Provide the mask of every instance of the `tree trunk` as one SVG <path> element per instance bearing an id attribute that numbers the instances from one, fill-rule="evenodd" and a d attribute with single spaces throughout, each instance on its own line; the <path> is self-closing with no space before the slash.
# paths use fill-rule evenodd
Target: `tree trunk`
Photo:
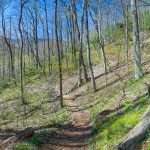
<path id="1" fill-rule="evenodd" d="M 91 56 L 90 51 L 91 53 L 90 45 L 89 36 L 89 32 L 88 17 L 88 1 L 87 0 L 83 1 L 85 2 L 86 10 L 86 31 L 87 45 L 87 60 L 90 73 L 91 78 L 92 88 L 95 93 L 96 89 L 95 80 L 94 78 L 92 66 L 91 60 Z"/>
<path id="2" fill-rule="evenodd" d="M 135 59 L 134 57 L 135 63 L 135 78 L 139 78 L 138 79 L 142 77 L 143 76 L 141 62 L 141 54 L 140 47 L 139 32 L 138 18 L 137 7 L 137 0 L 131 0 L 131 4 L 133 16 L 133 31 L 134 47 L 134 55 Z"/>
<path id="3" fill-rule="evenodd" d="M 34 40 L 36 53 L 36 57 L 37 57 L 39 61 L 39 51 L 38 40 L 38 18 L 37 5 L 37 0 L 34 0 L 34 8 L 35 18 L 34 22 L 35 20 L 35 24 L 33 32 L 34 32 Z M 38 60 L 36 63 L 36 67 L 38 70 L 39 66 L 39 62 Z"/>
<path id="4" fill-rule="evenodd" d="M 102 29 L 101 24 L 101 19 L 94 19 L 92 15 L 92 13 L 90 13 L 92 20 L 95 26 L 96 31 L 97 41 L 99 45 L 99 46 L 101 49 L 102 58 L 102 62 L 104 67 L 104 71 L 106 75 L 108 71 L 107 62 L 105 51 L 105 45 L 104 40 L 101 34 L 101 27 Z M 101 18 L 101 14 L 99 11 L 99 18 Z M 95 15 L 98 15 L 96 13 L 95 11 Z M 98 8 L 100 9 L 99 6 Z M 97 5 L 99 5 L 98 3 Z"/>
<path id="5" fill-rule="evenodd" d="M 79 54 L 78 67 L 78 84 L 80 87 L 82 80 L 81 74 L 82 72 L 82 68 L 81 63 L 82 65 L 82 58 L 83 60 L 82 55 L 83 41 L 83 30 L 84 20 L 85 6 L 85 2 L 83 2 L 82 14 L 81 21 L 81 27 L 80 42 Z"/>
<path id="6" fill-rule="evenodd" d="M 58 9 L 58 5 L 57 7 L 58 1 L 56 0 L 54 0 L 55 14 L 55 32 L 56 42 L 58 54 L 58 60 L 59 74 L 60 88 L 60 103 L 62 108 L 63 106 L 63 99 L 62 84 L 62 66 L 61 59 L 60 50 L 58 36 L 58 23 L 57 25 L 58 21 L 57 16 L 58 15 L 57 11 Z"/>
<path id="7" fill-rule="evenodd" d="M 21 85 L 21 96 L 22 104 L 25 104 L 24 93 L 23 78 L 23 49 L 24 45 L 23 36 L 21 24 L 22 20 L 23 7 L 25 3 L 22 2 L 22 0 L 20 0 L 20 10 L 19 19 L 18 26 L 20 34 L 21 41 L 20 52 L 21 50 L 20 55 L 20 74 L 21 72 L 20 78 L 21 82 L 20 80 L 21 84 L 20 87 Z"/>
<path id="8" fill-rule="evenodd" d="M 5 52 L 5 48 L 4 41 L 2 41 L 3 43 L 3 80 L 5 80 L 5 59 L 6 55 Z"/>
<path id="9" fill-rule="evenodd" d="M 128 51 L 129 47 L 128 49 L 129 44 L 128 35 L 128 1 L 126 0 L 126 13 L 125 17 L 126 15 L 125 22 L 125 32 L 126 46 L 126 64 L 128 68 L 128 61 L 129 57 L 128 59 L 129 51 L 128 53 L 129 49 Z"/>
<path id="10" fill-rule="evenodd" d="M 83 72 L 86 83 L 88 80 L 88 79 L 86 71 L 86 67 L 84 61 L 82 47 L 83 49 L 83 42 L 82 44 L 83 40 L 83 32 L 84 16 L 85 7 L 84 4 L 85 5 L 83 1 L 83 5 L 82 12 L 81 25 L 81 32 L 80 34 L 78 23 L 77 16 L 76 5 L 74 0 L 72 0 L 73 13 L 76 30 L 77 36 L 77 42 L 79 46 L 79 52 L 78 67 L 78 86 L 80 86 L 81 82 L 82 78 L 81 80 L 82 67 L 83 65 Z"/>
<path id="11" fill-rule="evenodd" d="M 50 51 L 50 43 L 49 36 L 49 32 L 48 28 L 49 28 L 48 22 L 48 18 L 47 9 L 46 0 L 44 0 L 44 8 L 46 20 L 46 28 L 47 40 L 48 54 L 48 71 L 50 76 L 51 72 L 51 59 L 50 55 L 51 57 L 50 53 L 51 49 Z"/>
<path id="12" fill-rule="evenodd" d="M 7 36 L 6 33 L 5 19 L 4 16 L 4 11 L 2 8 L 2 28 L 4 36 L 4 39 L 9 51 L 10 59 L 10 69 L 11 75 L 14 79 L 14 74 L 15 76 L 14 71 L 14 67 L 13 54 L 11 42 L 11 32 L 12 31 L 10 31 L 10 35 L 9 39 L 10 37 L 9 41 Z M 11 30 L 11 20 L 10 21 L 10 29 Z"/>

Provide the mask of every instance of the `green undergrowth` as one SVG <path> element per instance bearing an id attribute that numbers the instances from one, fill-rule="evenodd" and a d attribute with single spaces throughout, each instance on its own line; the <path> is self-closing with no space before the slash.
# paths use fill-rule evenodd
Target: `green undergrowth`
<path id="1" fill-rule="evenodd" d="M 150 102 L 150 98 L 146 97 L 148 96 L 144 96 L 138 99 L 139 103 L 138 106 L 134 107 L 129 106 L 125 106 L 126 108 L 124 112 L 120 115 L 112 115 L 104 121 L 95 123 L 93 131 L 93 136 L 90 140 L 91 145 L 90 143 L 89 147 L 92 149 L 105 150 L 111 150 L 113 149 L 113 145 L 118 141 L 128 132 L 137 124 L 141 116 L 146 110 Z"/>
<path id="2" fill-rule="evenodd" d="M 149 133 L 147 135 L 146 139 L 140 143 L 141 149 L 142 150 L 150 150 L 150 130 Z"/>
<path id="3" fill-rule="evenodd" d="M 116 85 L 115 87 L 114 85 L 112 89 L 111 87 L 102 91 L 104 92 L 103 93 L 99 92 L 95 93 L 97 94 L 90 93 L 86 96 L 91 97 L 93 98 L 91 99 L 97 99 L 95 100 L 100 103 L 97 104 L 90 108 L 91 113 L 91 117 L 93 121 L 95 121 L 96 115 L 103 110 L 108 108 L 113 105 L 115 107 L 116 107 L 119 99 L 121 93 L 120 92 L 120 86 Z M 143 78 L 141 79 L 135 79 L 132 77 L 130 78 L 129 76 L 126 80 L 125 78 L 122 83 L 125 89 L 125 94 L 126 92 L 127 96 L 124 100 L 123 103 L 125 105 L 131 104 L 133 100 L 129 97 L 136 96 L 137 96 L 143 93 L 144 92 L 146 92 L 147 88 L 145 84 L 146 82 L 150 80 L 150 74 L 145 74 Z M 110 94 L 111 92 L 111 97 L 110 97 L 109 93 Z M 108 89 L 109 91 L 109 92 L 107 91 Z"/>
<path id="4" fill-rule="evenodd" d="M 94 150 L 92 149 L 103 150 L 111 150 L 113 149 L 113 145 L 135 126 L 138 122 L 141 116 L 146 110 L 150 102 L 150 98 L 149 98 L 143 94 L 145 93 L 147 89 L 144 83 L 150 79 L 150 74 L 145 74 L 143 78 L 141 79 L 128 78 L 123 80 L 123 85 L 125 86 L 125 90 L 127 94 L 127 96 L 121 104 L 125 110 L 121 115 L 116 115 L 112 113 L 105 121 L 96 121 L 96 116 L 102 111 L 108 109 L 108 110 L 113 109 L 112 105 L 114 105 L 114 109 L 116 107 L 115 103 L 118 103 L 117 99 L 119 99 L 119 95 L 120 93 L 118 87 L 119 86 L 114 86 L 112 91 L 108 90 L 110 91 L 108 92 L 106 88 L 106 92 L 100 93 L 100 95 L 97 94 L 95 98 L 99 103 L 90 108 L 91 114 L 91 118 L 93 122 L 93 135 L 89 142 L 89 149 Z M 137 99 L 138 105 L 135 107 L 133 107 L 134 104 L 133 99 L 135 99 L 131 97 L 135 96 L 137 97 L 140 95 L 144 95 Z M 111 99 L 109 93 L 110 92 L 114 93 L 114 94 Z"/>
<path id="5" fill-rule="evenodd" d="M 36 146 L 38 146 L 47 141 L 49 137 L 49 135 L 53 132 L 52 129 L 42 129 L 37 131 L 36 132 L 31 138 L 30 138 L 25 141 L 21 142 L 17 142 L 13 145 L 13 149 L 16 150 L 35 150 L 36 148 Z"/>
<path id="6" fill-rule="evenodd" d="M 54 117 L 51 117 L 51 113 L 50 113 L 46 115 L 46 119 L 42 119 L 44 120 L 40 122 L 41 127 L 42 126 L 53 125 L 59 125 L 57 124 L 61 125 L 60 124 L 62 125 L 66 123 L 68 119 L 69 115 L 69 113 L 66 106 L 61 109 L 58 110 L 60 111 L 54 112 L 56 113 L 52 116 Z"/>
<path id="7" fill-rule="evenodd" d="M 22 142 L 19 142 L 15 143 L 15 145 L 13 147 L 14 150 L 35 150 L 35 149 L 34 145 L 31 144 L 27 142 L 24 142 L 20 143 Z"/>
<path id="8" fill-rule="evenodd" d="M 53 98 L 49 92 L 53 92 L 53 87 L 51 90 L 51 86 L 55 86 L 55 82 L 54 84 L 49 77 L 42 77 L 38 74 L 35 76 L 31 76 L 30 79 L 31 80 L 29 83 L 25 84 L 24 96 L 25 100 L 27 103 L 26 105 L 23 105 L 21 100 L 20 85 L 18 84 L 17 86 L 13 85 L 2 90 L 0 94 L 0 104 L 1 102 L 0 109 L 0 124 L 1 128 L 16 128 L 18 125 L 18 128 L 23 128 L 27 126 L 35 126 L 33 127 L 41 126 L 45 126 L 53 124 L 63 124 L 67 119 L 69 114 L 66 105 L 62 110 L 60 107 L 59 100 L 52 102 Z"/>
<path id="9" fill-rule="evenodd" d="M 150 129 L 149 132 L 147 134 L 146 138 L 139 144 L 141 148 L 141 150 L 150 150 Z"/>
<path id="10" fill-rule="evenodd" d="M 150 150 L 150 144 L 146 149 L 146 150 Z"/>
<path id="11" fill-rule="evenodd" d="M 32 127 L 42 126 L 46 126 L 56 124 L 64 124 L 67 120 L 69 115 L 67 106 L 64 106 L 62 110 L 60 107 L 60 103 L 59 100 L 53 101 L 53 96 L 52 96 L 54 89 L 56 85 L 56 81 L 54 77 L 46 76 L 43 75 L 42 69 L 41 68 L 38 72 L 33 68 L 31 68 L 26 71 L 26 75 L 24 85 L 24 98 L 27 104 L 23 105 L 21 99 L 21 95 L 19 77 L 15 79 L 16 84 L 12 81 L 6 81 L 0 80 L 0 113 L 0 126 L 3 130 L 3 128 L 7 129 L 18 128 L 24 128 L 28 126 L 34 126 Z"/>

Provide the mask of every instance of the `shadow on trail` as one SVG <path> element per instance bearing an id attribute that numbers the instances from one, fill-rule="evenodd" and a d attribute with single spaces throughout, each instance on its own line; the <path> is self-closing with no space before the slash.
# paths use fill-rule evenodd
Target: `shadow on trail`
<path id="1" fill-rule="evenodd" d="M 88 125 L 86 126 L 74 126 L 74 125 L 70 123 L 71 124 L 61 125 L 56 127 L 53 132 L 49 135 L 48 140 L 47 142 L 46 140 L 47 145 L 44 146 L 45 149 L 52 149 L 63 148 L 68 150 L 69 149 L 82 149 L 87 146 L 87 142 L 86 142 L 91 135 L 92 128 L 93 127 Z"/>
<path id="2" fill-rule="evenodd" d="M 15 135 L 16 133 L 16 131 L 14 130 L 0 130 L 0 142 L 1 142 Z"/>

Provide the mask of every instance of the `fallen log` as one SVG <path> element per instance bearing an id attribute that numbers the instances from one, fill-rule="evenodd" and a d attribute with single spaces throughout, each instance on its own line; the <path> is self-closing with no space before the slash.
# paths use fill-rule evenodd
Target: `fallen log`
<path id="1" fill-rule="evenodd" d="M 17 139 L 17 140 L 22 141 L 29 138 L 33 136 L 35 131 L 32 127 L 29 127 L 27 128 L 21 132 L 18 132 L 20 133 L 16 135 Z"/>
<path id="2" fill-rule="evenodd" d="M 16 136 L 13 136 L 9 138 L 0 143 L 0 149 L 3 149 L 6 145 L 10 145 L 12 143 L 16 141 Z"/>
<path id="3" fill-rule="evenodd" d="M 27 128 L 24 130 L 20 132 L 16 135 L 9 138 L 5 140 L 0 143 L 0 149 L 3 149 L 9 145 L 16 142 L 17 141 L 22 141 L 29 138 L 29 137 L 33 136 L 33 135 L 35 131 L 33 128 L 29 127 L 30 128 Z"/>
<path id="4" fill-rule="evenodd" d="M 138 124 L 126 135 L 121 139 L 119 143 L 118 143 L 114 146 L 114 150 L 135 150 L 136 147 L 139 143 L 141 141 L 145 138 L 147 134 L 150 129 L 150 105 L 147 110 L 143 116 L 140 120 Z"/>

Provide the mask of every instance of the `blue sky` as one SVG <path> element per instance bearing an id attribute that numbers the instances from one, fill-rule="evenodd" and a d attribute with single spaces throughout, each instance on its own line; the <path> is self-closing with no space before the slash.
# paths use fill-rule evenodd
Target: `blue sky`
<path id="1" fill-rule="evenodd" d="M 12 0 L 11 6 L 9 7 L 5 10 L 5 14 L 6 24 L 8 25 L 9 20 L 10 17 L 12 17 L 12 28 L 17 28 L 18 22 L 18 18 L 19 4 L 19 0 Z M 52 25 L 51 22 L 54 12 L 53 4 L 53 0 L 46 0 L 48 12 L 49 25 L 50 31 L 51 32 Z M 45 16 L 44 11 L 42 8 L 43 8 L 43 0 L 38 0 L 38 4 L 39 10 L 38 8 L 39 13 L 43 19 L 44 20 L 45 20 Z M 107 0 L 107 3 L 109 3 L 110 11 L 110 15 L 111 13 L 109 20 L 111 23 L 113 19 L 113 7 L 111 5 L 113 2 L 113 0 Z M 82 6 L 78 4 L 77 6 L 77 10 L 79 22 L 80 22 L 81 14 L 82 10 Z M 39 33 L 39 37 L 43 36 L 42 35 L 42 27 L 41 23 L 39 23 L 38 28 Z M 117 15 L 119 18 L 120 14 L 120 10 L 119 3 L 117 3 L 118 7 Z M 29 7 L 33 4 L 34 0 L 30 0 L 30 3 L 25 7 Z M 106 0 L 101 0 L 103 1 L 102 5 L 103 7 L 107 5 L 106 2 Z M 89 22 L 92 26 L 92 21 L 93 20 L 89 19 Z M 9 31 L 9 26 L 8 26 L 7 27 L 7 31 Z M 9 0 L 4 0 L 8 3 L 9 3 Z M 24 20 L 24 24 L 26 24 L 25 22 L 25 18 Z M 66 0 L 67 3 L 68 0 Z M 75 1 L 78 2 L 78 0 Z M 90 26 L 91 28 L 93 27 L 91 26 Z M 14 32 L 11 33 L 14 34 Z M 96 0 L 92 0 L 94 1 Z M 1 23 L 1 19 L 0 21 Z"/>

